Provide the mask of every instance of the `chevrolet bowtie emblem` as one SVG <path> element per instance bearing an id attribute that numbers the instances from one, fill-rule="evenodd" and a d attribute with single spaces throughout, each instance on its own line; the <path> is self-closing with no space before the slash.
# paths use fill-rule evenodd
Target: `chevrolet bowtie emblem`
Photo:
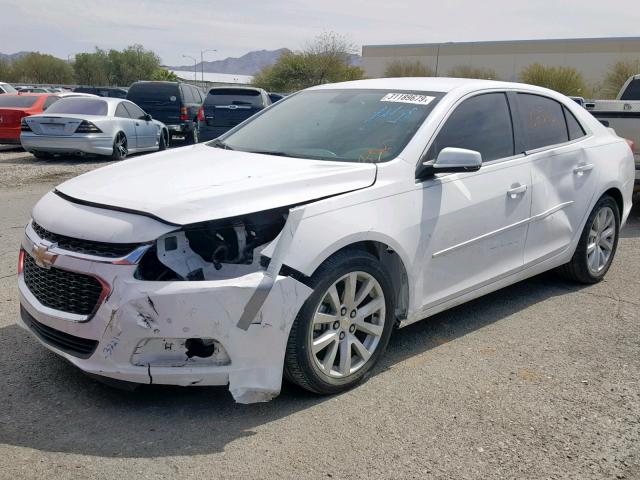
<path id="1" fill-rule="evenodd" d="M 34 243 L 31 253 L 37 265 L 44 268 L 49 269 L 55 262 L 57 256 L 49 251 L 49 247 L 44 245 L 35 245 Z"/>

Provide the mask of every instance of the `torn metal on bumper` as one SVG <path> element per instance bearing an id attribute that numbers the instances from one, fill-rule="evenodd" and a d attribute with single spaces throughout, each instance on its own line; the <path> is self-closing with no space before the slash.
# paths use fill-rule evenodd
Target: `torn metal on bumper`
<path id="1" fill-rule="evenodd" d="M 285 349 L 291 326 L 301 306 L 311 293 L 311 289 L 296 279 L 275 274 L 279 269 L 278 261 L 272 261 L 267 271 L 258 271 L 231 279 L 196 281 L 142 281 L 134 279 L 135 263 L 120 260 L 98 261 L 70 252 L 66 254 L 56 251 L 51 268 L 74 272 L 98 278 L 107 291 L 94 312 L 85 316 L 58 311 L 41 304 L 27 287 L 23 271 L 19 275 L 19 289 L 24 312 L 41 325 L 63 335 L 97 341 L 96 349 L 85 359 L 62 349 L 50 336 L 40 334 L 22 319 L 19 323 L 34 334 L 45 346 L 88 373 L 130 382 L 176 385 L 228 385 L 235 400 L 241 403 L 266 401 L 278 395 L 281 387 Z M 203 340 L 213 354 L 207 356 L 190 356 L 185 353 L 187 339 L 192 342 Z M 22 245 L 25 255 L 34 255 L 39 245 L 37 236 L 29 226 Z"/>

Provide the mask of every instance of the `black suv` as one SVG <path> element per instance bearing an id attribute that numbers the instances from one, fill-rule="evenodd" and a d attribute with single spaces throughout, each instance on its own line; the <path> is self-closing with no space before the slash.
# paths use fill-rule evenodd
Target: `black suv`
<path id="1" fill-rule="evenodd" d="M 137 104 L 154 118 L 166 124 L 171 136 L 184 136 L 186 141 L 190 143 L 198 143 L 200 138 L 200 122 L 204 120 L 204 112 L 203 108 L 204 94 L 198 87 L 186 83 L 178 82 L 150 81 L 140 81 L 132 84 L 129 89 L 127 99 Z"/>
<path id="2" fill-rule="evenodd" d="M 96 95 L 103 97 L 120 98 L 124 99 L 127 95 L 127 90 L 123 88 L 115 87 L 101 87 L 81 86 L 73 89 L 74 92 L 84 93 Z"/>
<path id="3" fill-rule="evenodd" d="M 216 138 L 271 104 L 272 102 L 267 92 L 260 88 L 246 87 L 216 87 L 210 89 L 204 103 L 206 126 L 203 130 L 203 138 Z"/>

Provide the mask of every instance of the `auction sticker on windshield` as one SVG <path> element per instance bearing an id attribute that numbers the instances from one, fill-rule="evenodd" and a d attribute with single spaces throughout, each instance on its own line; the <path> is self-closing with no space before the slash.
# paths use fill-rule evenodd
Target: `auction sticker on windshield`
<path id="1" fill-rule="evenodd" d="M 388 93 L 379 101 L 386 102 L 390 102 L 405 103 L 421 105 L 427 105 L 433 101 L 435 97 L 425 95 L 406 93 Z"/>

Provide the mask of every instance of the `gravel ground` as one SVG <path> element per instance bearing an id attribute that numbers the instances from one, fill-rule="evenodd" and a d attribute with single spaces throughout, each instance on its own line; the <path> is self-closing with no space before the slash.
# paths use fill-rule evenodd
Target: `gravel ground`
<path id="1" fill-rule="evenodd" d="M 45 349 L 14 323 L 19 311 L 16 278 L 17 247 L 31 208 L 41 195 L 65 178 L 104 164 L 92 160 L 36 161 L 25 153 L 0 153 L 0 338 L 0 478 L 110 479 L 115 478 L 409 478 L 468 479 L 503 478 L 640 479 L 640 209 L 636 208 L 622 236 L 615 261 L 604 283 L 586 288 L 561 281 L 552 274 L 541 275 L 399 331 L 393 336 L 383 363 L 364 385 L 339 396 L 319 398 L 289 386 L 271 403 L 245 406 L 235 404 L 225 388 L 172 388 L 149 386 L 132 393 L 114 390 L 92 380 Z"/>

